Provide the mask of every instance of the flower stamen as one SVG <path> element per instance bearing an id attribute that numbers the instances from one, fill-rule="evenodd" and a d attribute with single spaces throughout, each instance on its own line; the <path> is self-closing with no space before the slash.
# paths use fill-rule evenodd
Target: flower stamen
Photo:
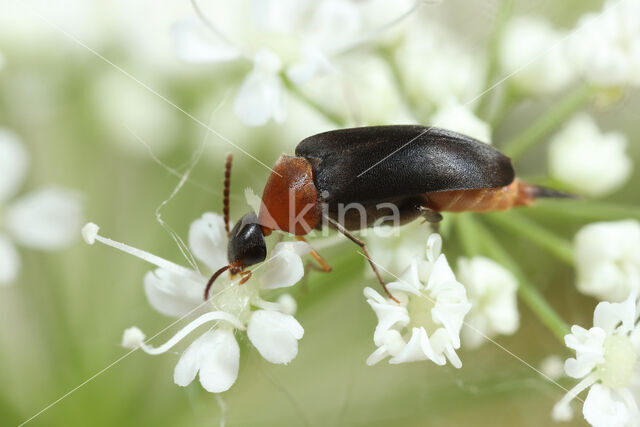
<path id="1" fill-rule="evenodd" d="M 82 229 L 82 235 L 84 240 L 87 244 L 92 245 L 97 241 L 111 247 L 134 256 L 150 263 L 158 267 L 184 277 L 198 281 L 203 281 L 203 277 L 194 271 L 169 261 L 145 251 L 111 239 L 102 236 L 98 234 L 99 230 L 99 226 L 94 223 L 87 223 Z"/>
<path id="2" fill-rule="evenodd" d="M 202 315 L 191 322 L 177 333 L 164 344 L 155 348 L 148 345 L 144 342 L 145 336 L 138 328 L 134 327 L 128 329 L 124 332 L 123 339 L 123 346 L 133 349 L 138 348 L 142 349 L 146 354 L 155 355 L 165 353 L 196 329 L 206 323 L 214 321 L 225 321 L 231 323 L 237 330 L 245 330 L 246 328 L 242 322 L 234 316 L 224 311 L 214 311 Z"/>

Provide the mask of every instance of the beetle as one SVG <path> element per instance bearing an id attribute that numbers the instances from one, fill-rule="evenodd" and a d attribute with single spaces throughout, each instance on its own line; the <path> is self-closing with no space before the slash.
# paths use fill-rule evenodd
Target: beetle
<path id="1" fill-rule="evenodd" d="M 245 283 L 252 274 L 247 268 L 265 260 L 267 254 L 265 238 L 275 230 L 287 232 L 304 241 L 304 236 L 313 230 L 328 226 L 343 234 L 361 247 L 378 280 L 389 297 L 396 300 L 388 291 L 363 241 L 350 232 L 382 223 L 389 217 L 389 209 L 377 209 L 383 204 L 398 215 L 398 225 L 420 218 L 435 223 L 441 220 L 443 211 L 460 212 L 466 211 L 479 212 L 506 210 L 513 207 L 531 205 L 538 197 L 571 197 L 561 192 L 528 184 L 516 178 L 511 159 L 491 146 L 470 137 L 445 129 L 415 125 L 392 125 L 342 129 L 321 133 L 302 140 L 295 149 L 295 156 L 281 155 L 266 182 L 259 212 L 247 214 L 229 231 L 229 192 L 232 155 L 227 156 L 224 186 L 224 219 L 229 240 L 227 253 L 229 264 L 213 274 L 205 289 L 205 300 L 213 282 L 225 271 L 243 276 L 239 284 Z M 332 269 L 316 251 L 310 253 L 327 273 Z M 360 207 L 350 211 L 344 207 Z"/>

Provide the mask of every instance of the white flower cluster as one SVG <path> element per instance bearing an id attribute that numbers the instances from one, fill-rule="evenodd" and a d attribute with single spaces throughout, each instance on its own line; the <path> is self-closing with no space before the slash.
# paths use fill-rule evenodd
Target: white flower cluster
<path id="1" fill-rule="evenodd" d="M 174 381 L 177 385 L 186 386 L 192 382 L 198 373 L 201 384 L 206 390 L 216 393 L 228 390 L 237 379 L 240 359 L 239 346 L 234 335 L 235 331 L 246 331 L 249 340 L 267 361 L 278 364 L 289 364 L 298 354 L 298 343 L 305 331 L 293 316 L 297 306 L 291 296 L 284 294 L 275 302 L 264 301 L 260 296 L 264 290 L 289 287 L 298 282 L 304 273 L 301 256 L 309 252 L 310 246 L 303 242 L 278 242 L 266 262 L 253 270 L 255 278 L 240 286 L 226 274 L 217 280 L 210 292 L 211 297 L 207 302 L 203 301 L 204 290 L 208 278 L 197 271 L 180 266 L 156 256 L 100 236 L 97 225 L 90 223 L 82 230 L 85 241 L 90 244 L 98 241 L 137 256 L 158 266 L 157 270 L 148 272 L 144 279 L 144 287 L 149 303 L 162 314 L 181 318 L 194 313 L 201 313 L 198 317 L 187 325 L 162 346 L 155 348 L 145 343 L 145 334 L 134 326 L 124 332 L 122 345 L 129 348 L 139 348 L 150 354 L 160 354 L 166 352 L 201 325 L 213 323 L 209 330 L 192 342 L 182 355 L 174 370 Z M 213 271 L 226 264 L 227 237 L 222 216 L 212 213 L 207 213 L 191 224 L 189 235 L 189 244 L 195 257 Z"/>
<path id="2" fill-rule="evenodd" d="M 0 128 L 0 225 L 3 229 L 0 233 L 0 286 L 11 284 L 18 276 L 21 264 L 19 254 L 13 242 L 28 248 L 50 251 L 57 250 L 70 244 L 77 237 L 77 231 L 82 223 L 83 211 L 80 195 L 74 191 L 57 187 L 52 187 L 37 189 L 11 202 L 8 202 L 16 196 L 25 181 L 29 167 L 29 155 L 23 143 L 16 134 L 4 128 Z"/>
<path id="3" fill-rule="evenodd" d="M 235 98 L 234 107 L 236 113 L 244 123 L 250 126 L 262 126 L 272 119 L 281 123 L 286 116 L 286 94 L 284 76 L 293 84 L 300 85 L 308 82 L 315 77 L 335 70 L 332 58 L 346 51 L 375 34 L 376 17 L 380 16 L 381 2 L 375 1 L 360 2 L 345 0 L 330 0 L 319 2 L 307 0 L 272 0 L 261 2 L 242 0 L 232 2 L 210 1 L 211 14 L 202 9 L 199 18 L 179 22 L 173 27 L 177 52 L 183 60 L 194 63 L 220 63 L 241 60 L 250 61 L 253 67 L 246 76 Z M 384 5 L 389 22 L 400 17 L 413 7 L 412 2 L 402 1 Z"/>
<path id="4" fill-rule="evenodd" d="M 574 244 L 575 262 L 577 273 L 577 289 L 584 293 L 611 302 L 619 302 L 625 300 L 632 291 L 636 291 L 633 287 L 635 283 L 634 278 L 640 275 L 640 222 L 633 220 L 593 223 L 584 227 L 576 234 Z"/>
<path id="5" fill-rule="evenodd" d="M 425 291 L 429 286 L 430 281 L 444 280 L 439 277 L 445 276 L 452 280 L 448 285 L 453 286 L 453 280 L 464 286 L 470 309 L 464 318 L 462 329 L 459 334 L 465 347 L 473 350 L 497 335 L 509 335 L 515 333 L 519 326 L 519 314 L 517 304 L 517 294 L 518 282 L 511 272 L 493 260 L 480 256 L 471 258 L 458 258 L 457 263 L 457 271 L 454 277 L 448 265 L 441 261 L 438 270 L 433 269 L 431 279 L 423 275 L 418 277 L 420 283 L 426 284 Z M 399 283 L 406 281 L 414 284 L 414 288 L 421 289 L 414 273 L 427 270 L 419 267 L 435 257 L 435 253 L 427 252 L 427 261 L 415 259 L 415 255 L 424 249 L 424 237 L 420 230 L 426 230 L 425 225 L 416 222 L 401 227 L 396 235 L 391 235 L 392 230 L 385 228 L 378 229 L 367 240 L 370 252 L 378 264 L 384 267 L 384 271 L 401 277 Z M 377 313 L 383 307 L 390 314 L 394 314 L 398 320 L 394 327 L 395 331 L 402 331 L 406 326 L 406 317 L 410 313 L 386 299 L 370 288 L 365 294 Z M 429 238 L 428 246 L 439 248 L 441 238 L 436 234 Z M 389 324 L 394 317 L 385 317 L 385 325 Z M 427 300 L 435 297 L 429 294 L 423 297 Z M 378 332 L 378 343 L 381 338 Z M 431 332 L 425 327 L 425 332 Z M 414 306 L 407 305 L 407 309 Z"/>
<path id="6" fill-rule="evenodd" d="M 469 348 L 475 348 L 481 345 L 496 335 L 510 335 L 516 332 L 519 326 L 519 314 L 517 306 L 517 294 L 518 282 L 512 273 L 496 262 L 485 257 L 479 256 L 470 259 L 462 258 L 458 260 L 457 278 L 465 286 L 469 300 L 472 304 L 471 309 L 466 318 L 465 325 L 462 331 L 463 343 Z"/>
<path id="7" fill-rule="evenodd" d="M 640 425 L 640 365 L 639 361 L 640 345 L 640 311 L 638 304 L 637 291 L 633 291 L 624 301 L 619 303 L 601 302 L 595 309 L 592 328 L 588 330 L 576 325 L 571 328 L 571 334 L 565 336 L 566 346 L 575 351 L 576 357 L 565 361 L 565 371 L 567 375 L 581 381 L 553 408 L 553 417 L 557 422 L 572 419 L 572 411 L 569 404 L 581 391 L 590 388 L 583 406 L 583 414 L 587 422 L 596 427 L 631 427 Z M 639 276 L 636 275 L 633 280 L 638 284 Z"/>
<path id="8" fill-rule="evenodd" d="M 573 75 L 571 66 L 564 52 L 562 41 L 566 36 L 561 32 L 554 29 L 549 22 L 541 18 L 530 16 L 519 16 L 509 21 L 504 32 L 500 49 L 500 64 L 503 72 L 506 76 L 510 76 L 510 83 L 519 90 L 527 94 L 545 94 L 560 90 L 569 83 Z"/>
<path id="9" fill-rule="evenodd" d="M 588 423 L 596 427 L 613 426 L 640 426 L 640 365 L 638 357 L 640 353 L 640 244 L 640 222 L 633 220 L 624 221 L 594 223 L 584 227 L 576 234 L 574 246 L 578 290 L 603 300 L 595 309 L 592 328 L 588 330 L 576 325 L 571 328 L 571 333 L 565 337 L 565 344 L 577 354 L 565 362 L 564 371 L 570 377 L 581 380 L 554 408 L 552 416 L 558 421 L 572 419 L 572 411 L 569 404 L 581 391 L 590 388 L 583 406 L 583 414 Z"/>
<path id="10" fill-rule="evenodd" d="M 631 177 L 632 167 L 632 162 L 626 152 L 627 141 L 625 136 L 618 132 L 602 133 L 592 118 L 586 114 L 580 114 L 571 119 L 560 132 L 552 138 L 549 150 L 549 172 L 551 176 L 567 184 L 573 191 L 586 195 L 595 197 L 607 195 L 621 187 Z"/>
<path id="11" fill-rule="evenodd" d="M 578 72 L 591 83 L 605 87 L 636 86 L 640 85 L 640 18 L 640 0 L 608 0 L 601 12 L 587 14 L 581 18 L 574 36 L 569 40 L 568 49 L 568 55 Z"/>
<path id="12" fill-rule="evenodd" d="M 364 294 L 379 320 L 374 335 L 374 342 L 377 348 L 367 360 L 367 364 L 373 365 L 388 357 L 390 363 L 394 364 L 426 360 L 430 360 L 439 365 L 445 365 L 447 360 L 457 369 L 463 365 L 455 351 L 460 348 L 460 333 L 465 317 L 471 306 L 467 298 L 464 286 L 457 281 L 444 255 L 440 253 L 442 244 L 440 235 L 432 233 L 427 242 L 426 259 L 415 258 L 399 280 L 390 283 L 386 286 L 399 303 L 384 297 L 370 287 L 365 288 Z"/>

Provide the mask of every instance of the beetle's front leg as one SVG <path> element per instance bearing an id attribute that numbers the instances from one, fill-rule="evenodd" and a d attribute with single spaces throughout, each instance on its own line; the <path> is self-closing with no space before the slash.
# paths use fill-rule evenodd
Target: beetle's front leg
<path id="1" fill-rule="evenodd" d="M 252 274 L 253 273 L 249 270 L 244 270 L 239 274 L 243 277 L 242 278 L 239 282 L 239 285 L 243 285 L 245 283 L 251 278 Z"/>
<path id="2" fill-rule="evenodd" d="M 310 255 L 320 264 L 320 268 L 314 264 L 307 264 L 312 268 L 318 271 L 326 272 L 327 273 L 332 271 L 332 268 L 322 257 L 315 249 L 311 248 Z M 297 241 L 303 241 L 310 245 L 308 241 L 302 236 L 296 236 Z"/>

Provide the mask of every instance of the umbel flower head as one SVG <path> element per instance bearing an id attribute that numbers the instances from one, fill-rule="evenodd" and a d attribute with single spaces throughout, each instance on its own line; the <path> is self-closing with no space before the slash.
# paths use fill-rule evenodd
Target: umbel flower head
<path id="1" fill-rule="evenodd" d="M 588 423 L 596 427 L 623 427 L 640 425 L 640 365 L 638 356 L 640 352 L 640 326 L 638 322 L 640 315 L 638 304 L 638 293 L 634 291 L 621 303 L 600 302 L 595 309 L 592 328 L 588 330 L 576 325 L 571 328 L 571 334 L 565 336 L 565 342 L 568 347 L 576 352 L 576 357 L 565 361 L 565 371 L 568 376 L 581 380 L 553 409 L 553 418 L 557 420 L 569 420 L 572 416 L 572 411 L 568 403 L 586 388 L 590 388 L 583 406 L 583 414 Z M 636 275 L 633 279 L 637 283 L 640 279 Z"/>
<path id="2" fill-rule="evenodd" d="M 20 270 L 20 256 L 13 242 L 28 248 L 50 251 L 61 249 L 77 239 L 77 231 L 82 223 L 83 210 L 80 195 L 76 192 L 66 189 L 54 187 L 38 189 L 9 202 L 16 196 L 23 184 L 29 168 L 29 158 L 26 148 L 15 133 L 0 127 L 0 286 L 11 284 L 16 278 Z"/>
<path id="3" fill-rule="evenodd" d="M 574 248 L 578 290 L 584 293 L 606 301 L 619 302 L 627 298 L 635 283 L 633 277 L 640 275 L 640 222 L 633 220 L 594 223 L 585 226 L 575 235 Z"/>
<path id="4" fill-rule="evenodd" d="M 292 297 L 285 293 L 274 303 L 261 298 L 261 291 L 292 286 L 305 274 L 301 256 L 309 252 L 310 246 L 304 242 L 281 242 L 275 246 L 269 259 L 255 269 L 252 279 L 241 285 L 226 273 L 215 282 L 208 301 L 202 301 L 208 277 L 196 270 L 178 265 L 156 256 L 100 236 L 97 225 L 90 223 L 82 230 L 86 242 L 92 245 L 96 240 L 139 257 L 159 267 L 147 273 L 144 279 L 144 287 L 150 305 L 163 314 L 181 318 L 193 313 L 200 313 L 198 317 L 177 333 L 163 345 L 156 348 L 149 346 L 145 341 L 145 335 L 135 326 L 124 331 L 122 345 L 128 348 L 140 348 L 148 354 L 160 354 L 166 352 L 200 326 L 210 324 L 210 328 L 188 346 L 180 358 L 174 370 L 174 381 L 177 385 L 186 386 L 192 382 L 198 373 L 201 384 L 208 391 L 216 393 L 228 390 L 237 379 L 239 367 L 239 346 L 234 335 L 235 331 L 245 331 L 251 343 L 268 362 L 279 364 L 288 364 L 297 356 L 298 342 L 305 332 L 294 316 L 296 305 Z M 213 272 L 226 263 L 227 236 L 222 216 L 212 213 L 206 213 L 190 225 L 189 244 L 195 257 Z"/>
<path id="5" fill-rule="evenodd" d="M 608 0 L 605 4 L 602 11 L 597 13 L 588 13 L 581 18 L 574 36 L 569 39 L 568 47 L 568 55 L 578 72 L 588 81 L 594 84 L 606 87 L 636 86 L 640 85 L 640 19 L 640 0 Z"/>
<path id="6" fill-rule="evenodd" d="M 632 162 L 626 151 L 627 143 L 626 137 L 622 133 L 616 132 L 603 133 L 599 129 L 592 117 L 586 114 L 579 114 L 574 117 L 552 138 L 549 151 L 549 166 L 550 174 L 555 178 L 565 183 L 575 192 L 594 197 L 600 197 L 611 193 L 624 185 L 631 175 L 632 169 Z"/>
<path id="7" fill-rule="evenodd" d="M 394 364 L 426 360 L 430 360 L 439 365 L 445 365 L 448 360 L 455 368 L 460 368 L 462 364 L 455 351 L 460 348 L 460 331 L 466 315 L 472 307 L 466 296 L 465 288 L 456 279 L 444 254 L 440 254 L 442 243 L 440 234 L 433 234 L 427 239 L 426 259 L 416 258 L 397 281 L 387 284 L 388 289 L 400 303 L 384 297 L 370 287 L 365 288 L 364 294 L 379 320 L 374 333 L 374 343 L 378 348 L 367 358 L 367 365 L 373 365 L 390 356 L 389 363 Z"/>
<path id="8" fill-rule="evenodd" d="M 503 334 L 507 335 L 515 333 L 519 326 L 519 314 L 517 306 L 517 294 L 518 282 L 512 273 L 499 264 L 492 260 L 481 256 L 477 256 L 470 259 L 464 258 L 458 259 L 457 278 L 465 287 L 472 306 L 471 310 L 467 316 L 462 332 L 463 343 L 470 348 L 475 348 L 486 342 L 486 337 L 492 337 L 498 334 Z"/>
<path id="9" fill-rule="evenodd" d="M 284 75 L 293 84 L 303 84 L 317 76 L 332 71 L 334 67 L 331 58 L 374 36 L 379 28 L 405 15 L 416 7 L 412 2 L 402 1 L 385 3 L 368 1 L 330 0 L 319 2 L 308 0 L 279 0 L 259 1 L 238 0 L 233 2 L 216 1 L 212 14 L 200 13 L 200 18 L 178 22 L 173 29 L 177 53 L 183 60 L 194 63 L 222 63 L 244 59 L 251 62 L 252 68 L 243 80 L 235 99 L 234 110 L 244 123 L 251 126 L 262 126 L 272 119 L 281 123 L 286 117 L 286 97 Z M 375 18 L 381 15 L 380 7 L 386 10 L 386 22 L 378 23 Z"/>

